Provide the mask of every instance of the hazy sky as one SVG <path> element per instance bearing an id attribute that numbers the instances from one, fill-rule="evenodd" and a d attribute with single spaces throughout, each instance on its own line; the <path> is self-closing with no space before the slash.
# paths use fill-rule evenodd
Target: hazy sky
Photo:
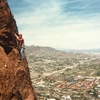
<path id="1" fill-rule="evenodd" d="M 9 5 L 16 20 L 18 28 L 20 33 L 22 33 L 25 39 L 25 44 L 28 45 L 48 46 L 50 46 L 59 49 L 85 49 L 100 48 L 100 0 L 8 0 Z"/>

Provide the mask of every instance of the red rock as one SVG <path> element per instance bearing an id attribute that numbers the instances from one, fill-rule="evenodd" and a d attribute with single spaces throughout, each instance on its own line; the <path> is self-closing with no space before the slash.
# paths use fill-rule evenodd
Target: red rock
<path id="1" fill-rule="evenodd" d="M 15 32 L 18 36 L 18 30 L 16 24 L 16 23 L 8 5 L 7 1 L 5 0 L 0 0 L 0 100 L 37 100 L 37 98 L 34 89 L 33 89 L 31 81 L 30 76 L 28 65 L 26 58 L 25 56 L 25 59 L 20 61 L 20 56 L 18 47 L 20 46 L 18 44 L 16 38 L 14 34 Z"/>

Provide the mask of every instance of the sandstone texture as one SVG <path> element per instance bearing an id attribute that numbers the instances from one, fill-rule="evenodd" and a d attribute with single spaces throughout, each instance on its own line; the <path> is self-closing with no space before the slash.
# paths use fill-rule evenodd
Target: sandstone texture
<path id="1" fill-rule="evenodd" d="M 26 58 L 26 57 L 22 60 L 20 60 L 19 46 L 15 36 L 15 34 L 18 35 L 18 30 L 16 24 L 16 23 L 8 5 L 7 1 L 5 0 L 0 0 L 0 100 L 37 100 L 37 98 L 31 83 L 30 75 L 28 65 Z"/>

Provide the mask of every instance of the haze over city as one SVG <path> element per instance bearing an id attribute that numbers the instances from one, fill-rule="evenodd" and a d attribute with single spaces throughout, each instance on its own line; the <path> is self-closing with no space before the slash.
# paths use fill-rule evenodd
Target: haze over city
<path id="1" fill-rule="evenodd" d="M 9 5 L 16 21 L 17 23 L 18 28 L 19 32 L 23 34 L 23 36 L 25 39 L 25 44 L 28 45 L 48 46 L 59 49 L 90 49 L 99 48 L 100 46 L 100 0 L 19 0 L 21 1 L 15 0 L 8 0 Z"/>

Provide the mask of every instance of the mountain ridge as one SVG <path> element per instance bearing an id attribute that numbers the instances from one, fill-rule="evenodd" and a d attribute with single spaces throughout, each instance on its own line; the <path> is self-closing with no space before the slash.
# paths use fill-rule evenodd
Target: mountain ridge
<path id="1" fill-rule="evenodd" d="M 50 50 L 50 49 L 53 50 L 64 52 L 69 52 L 82 53 L 86 53 L 84 52 L 91 53 L 99 53 L 100 52 L 100 48 L 86 49 L 59 49 L 47 46 L 37 46 L 33 45 L 27 46 L 26 44 L 26 48 L 34 49 L 34 51 L 37 47 L 37 49 L 41 48 L 40 49 L 44 48 Z M 29 51 L 30 53 L 30 50 Z"/>

